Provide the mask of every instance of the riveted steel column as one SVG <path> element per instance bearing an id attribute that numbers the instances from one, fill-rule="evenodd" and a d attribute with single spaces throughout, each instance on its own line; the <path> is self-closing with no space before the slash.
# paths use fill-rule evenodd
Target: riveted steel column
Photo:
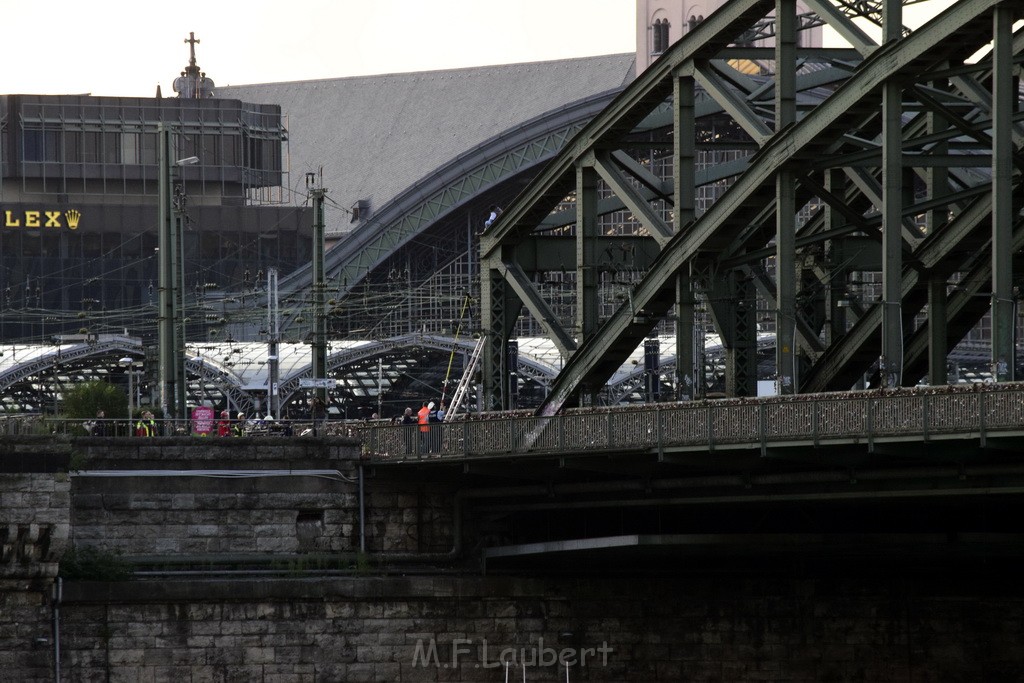
<path id="1" fill-rule="evenodd" d="M 696 350 L 695 301 L 693 282 L 688 273 L 680 273 L 676 279 L 676 296 L 677 316 L 675 333 L 676 339 L 676 400 L 690 400 L 696 397 L 696 384 L 698 375 L 696 366 L 697 356 Z"/>
<path id="2" fill-rule="evenodd" d="M 502 349 L 504 345 L 504 323 L 503 308 L 499 307 L 503 299 L 504 281 L 495 267 L 492 259 L 481 259 L 480 266 L 481 320 L 481 334 L 486 335 L 481 360 L 482 401 L 481 409 L 485 411 L 495 410 L 501 407 L 501 367 Z"/>
<path id="3" fill-rule="evenodd" d="M 796 279 L 795 256 L 796 207 L 795 184 L 792 171 L 783 167 L 776 177 L 776 299 L 778 308 L 776 314 L 776 378 L 778 394 L 792 394 L 797 392 L 796 361 Z M 776 133 L 796 121 L 795 87 L 796 51 L 796 0 L 776 0 L 777 35 L 776 40 L 776 80 L 775 97 Z"/>
<path id="4" fill-rule="evenodd" d="M 674 184 L 674 228 L 677 233 L 695 220 L 696 206 L 695 90 L 693 77 L 674 78 L 674 93 L 673 140 L 675 161 Z M 692 279 L 687 267 L 676 276 L 676 400 L 689 400 L 696 397 L 697 383 L 695 336 L 695 299 Z"/>
<path id="5" fill-rule="evenodd" d="M 850 293 L 848 289 L 849 270 L 846 264 L 835 263 L 834 255 L 837 243 L 833 242 L 831 246 L 833 255 L 830 273 L 831 283 L 829 290 L 828 306 L 829 316 L 828 323 L 825 327 L 826 345 L 834 344 L 847 332 L 847 313 L 850 309 Z M 845 173 L 840 169 L 826 169 L 824 173 L 824 187 L 832 196 L 841 199 L 845 197 L 846 179 Z M 824 218 L 827 231 L 832 231 L 845 221 L 831 202 L 824 205 Z"/>
<path id="6" fill-rule="evenodd" d="M 882 288 L 882 351 L 879 363 L 880 382 L 883 387 L 901 386 L 903 361 L 902 306 L 902 218 L 903 196 L 902 141 L 902 86 L 893 78 L 883 84 L 882 99 L 883 123 L 882 139 L 883 175 L 882 220 L 883 279 Z M 883 6 L 883 30 L 885 41 L 899 40 L 902 32 L 902 9 L 900 0 L 885 0 Z"/>
<path id="7" fill-rule="evenodd" d="M 992 142 L 992 330 L 992 372 L 997 381 L 1013 381 L 1015 373 L 1014 351 L 1015 309 L 1013 298 L 1012 241 L 1013 208 L 1012 199 L 1012 120 L 1017 94 L 1013 79 L 1012 14 L 1008 3 L 996 6 L 993 16 L 993 34 L 994 38 L 992 90 L 993 127 Z"/>
<path id="8" fill-rule="evenodd" d="M 947 383 L 948 374 L 947 369 L 947 286 L 945 277 L 933 275 L 928 281 L 928 303 L 929 367 L 928 376 L 930 385 L 939 385 Z"/>
<path id="9" fill-rule="evenodd" d="M 584 161 L 576 165 L 576 198 L 577 208 L 576 231 L 576 285 L 577 289 L 576 328 L 580 333 L 576 343 L 581 344 L 595 333 L 598 326 L 598 285 L 599 271 L 596 257 L 597 251 L 598 223 L 597 205 L 598 199 L 598 176 L 593 166 Z"/>
<path id="10" fill-rule="evenodd" d="M 927 321 L 929 342 L 928 349 L 928 380 L 931 385 L 947 384 L 948 378 L 947 357 L 948 353 L 947 330 L 947 285 L 945 273 L 934 273 L 929 275 L 928 284 L 928 314 Z M 949 172 L 945 166 L 933 165 L 925 169 L 926 190 L 929 198 L 934 199 L 944 196 L 949 192 L 948 181 Z M 933 209 L 926 214 L 926 231 L 930 236 L 948 220 L 948 207 L 942 206 Z M 938 138 L 949 127 L 949 123 L 945 117 L 931 110 L 927 115 L 929 133 Z M 934 154 L 941 155 L 948 153 L 948 142 L 942 138 L 933 149 Z M 935 88 L 945 90 L 948 86 L 944 80 L 933 84 Z"/>

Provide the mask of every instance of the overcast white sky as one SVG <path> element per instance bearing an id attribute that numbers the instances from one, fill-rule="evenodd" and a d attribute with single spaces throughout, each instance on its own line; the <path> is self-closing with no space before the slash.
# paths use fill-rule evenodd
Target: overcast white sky
<path id="1" fill-rule="evenodd" d="M 171 3 L 155 3 L 148 0 L 0 0 L 0 16 L 4 17 L 4 56 L 7 61 L 0 70 L 0 93 L 62 94 L 90 92 L 97 95 L 153 96 L 159 83 L 165 96 L 173 96 L 172 81 L 188 63 L 189 51 L 184 41 L 192 31 L 198 40 L 197 63 L 218 86 L 407 72 L 633 52 L 635 48 L 635 0 L 293 0 L 177 0 Z M 913 26 L 953 0 L 936 0 L 907 8 L 906 23 Z"/>
<path id="2" fill-rule="evenodd" d="M 633 52 L 635 41 L 635 2 L 631 0 L 303 0 L 285 3 L 280 0 L 182 0 L 159 4 L 144 0 L 0 0 L 4 22 L 4 54 L 7 61 L 0 70 L 0 93 L 60 94 L 90 92 L 97 95 L 152 96 L 159 82 L 165 96 L 173 95 L 172 81 L 188 63 L 189 51 L 184 41 L 192 31 L 201 42 L 196 47 L 197 63 L 218 86 L 405 72 Z"/>

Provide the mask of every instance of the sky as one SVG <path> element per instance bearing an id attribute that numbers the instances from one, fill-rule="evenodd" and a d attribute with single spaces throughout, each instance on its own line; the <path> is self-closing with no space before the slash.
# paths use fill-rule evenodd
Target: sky
<path id="1" fill-rule="evenodd" d="M 152 97 L 159 83 L 165 96 L 173 96 L 172 83 L 189 61 L 189 49 L 185 42 L 191 31 L 200 42 L 196 47 L 197 65 L 219 86 L 346 77 L 549 60 L 633 52 L 636 40 L 636 0 L 269 0 L 182 0 L 160 4 L 142 0 L 0 0 L 0 13 L 5 18 L 4 45 L 5 64 L 0 71 L 0 94 L 83 94 Z M 936 0 L 906 7 L 905 23 L 914 26 L 953 0 Z"/>
<path id="2" fill-rule="evenodd" d="M 635 0 L 302 0 L 294 3 L 277 0 L 178 0 L 172 3 L 153 3 L 143 0 L 0 0 L 5 25 L 4 48 L 6 62 L 0 72 L 0 94 L 81 94 L 152 97 L 159 83 L 165 96 L 173 96 L 172 82 L 188 63 L 190 31 L 201 42 L 195 47 L 198 66 L 219 86 L 396 73 L 633 52 L 635 48 Z"/>

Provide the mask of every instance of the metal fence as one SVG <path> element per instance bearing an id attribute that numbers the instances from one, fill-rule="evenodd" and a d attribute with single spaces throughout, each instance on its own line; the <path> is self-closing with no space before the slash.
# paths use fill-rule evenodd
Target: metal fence
<path id="1" fill-rule="evenodd" d="M 426 459 L 448 457 L 482 457 L 507 454 L 656 449 L 691 447 L 712 450 L 720 446 L 814 445 L 821 443 L 863 442 L 909 436 L 925 440 L 943 435 L 972 434 L 1024 430 L 1024 383 L 1005 383 L 958 387 L 940 387 L 747 399 L 734 399 L 593 409 L 572 409 L 552 417 L 500 414 L 485 414 L 427 426 L 426 432 L 418 425 L 365 424 L 354 428 L 354 435 L 363 441 L 363 455 L 372 460 Z"/>
<path id="2" fill-rule="evenodd" d="M 81 437 L 161 437 L 198 435 L 197 428 L 209 436 L 217 436 L 217 424 L 208 421 L 200 428 L 191 420 L 155 419 L 143 429 L 139 420 L 115 419 L 92 420 L 74 419 L 44 415 L 16 415 L 12 416 L 0 416 L 0 435 L 11 436 L 35 435 L 40 436 L 56 434 Z M 280 420 L 276 421 L 250 420 L 239 426 L 235 420 L 229 424 L 229 436 L 331 436 L 352 435 L 342 422 L 326 423 L 317 427 L 310 420 Z"/>
<path id="3" fill-rule="evenodd" d="M 537 417 L 524 412 L 460 416 L 455 421 L 431 424 L 424 431 L 420 425 L 329 421 L 315 430 L 310 422 L 249 423 L 242 433 L 246 436 L 352 436 L 362 441 L 364 458 L 381 461 L 588 451 L 621 451 L 677 448 L 709 450 L 730 446 L 815 445 L 822 443 L 863 442 L 909 437 L 925 440 L 950 435 L 977 435 L 1024 430 L 1024 382 L 776 397 L 760 399 L 730 399 L 606 408 L 570 409 L 552 417 Z M 87 421 L 41 416 L 0 416 L 0 435 L 56 434 L 117 436 L 136 436 L 137 422 L 109 419 L 93 434 Z M 191 434 L 189 421 L 158 420 L 154 437 Z"/>

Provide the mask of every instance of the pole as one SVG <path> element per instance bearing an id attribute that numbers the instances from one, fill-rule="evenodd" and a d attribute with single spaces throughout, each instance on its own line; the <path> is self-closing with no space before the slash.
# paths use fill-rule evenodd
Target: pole
<path id="1" fill-rule="evenodd" d="M 187 404 L 188 381 L 187 383 L 186 352 L 185 278 L 185 197 L 183 183 L 176 164 L 171 169 L 172 184 L 177 179 L 181 184 L 172 188 L 174 215 L 174 224 L 177 235 L 176 255 L 178 263 L 176 274 L 176 300 L 178 324 L 175 329 L 175 355 L 177 375 L 176 382 L 179 388 L 177 395 L 177 416 L 181 419 L 188 419 Z"/>
<path id="2" fill-rule="evenodd" d="M 174 341 L 175 313 L 172 292 L 173 265 L 172 256 L 174 249 L 171 187 L 170 132 L 161 122 L 157 129 L 158 143 L 158 273 L 159 299 L 158 324 L 159 374 L 160 389 L 159 394 L 161 410 L 166 417 L 175 402 L 175 388 Z"/>
<path id="3" fill-rule="evenodd" d="M 161 407 L 165 415 L 177 419 L 185 419 L 185 399 L 184 334 L 181 308 L 183 301 L 183 262 L 181 220 L 183 209 L 183 192 L 180 201 L 176 201 L 173 185 L 176 175 L 177 163 L 173 160 L 171 130 L 161 122 L 157 128 L 158 178 L 158 266 L 159 298 L 158 331 L 160 390 Z M 182 163 L 193 163 L 199 159 L 192 157 Z"/>
<path id="4" fill-rule="evenodd" d="M 278 273 L 276 268 L 270 267 L 267 274 L 268 310 L 268 412 L 274 419 L 280 419 L 280 411 L 278 390 L 279 374 L 279 308 Z"/>
<path id="5" fill-rule="evenodd" d="M 327 378 L 326 327 L 326 316 L 324 308 L 325 280 L 324 211 L 324 200 L 326 192 L 315 173 L 306 173 L 307 186 L 312 200 L 313 212 L 313 257 L 312 261 L 313 317 L 312 374 L 315 379 Z M 315 387 L 312 393 L 322 401 L 324 409 L 327 404 L 327 391 L 325 387 Z"/>
<path id="6" fill-rule="evenodd" d="M 383 375 L 382 364 L 382 358 L 377 358 L 377 404 L 378 408 L 377 413 L 378 418 L 383 417 L 382 412 L 382 379 Z"/>

